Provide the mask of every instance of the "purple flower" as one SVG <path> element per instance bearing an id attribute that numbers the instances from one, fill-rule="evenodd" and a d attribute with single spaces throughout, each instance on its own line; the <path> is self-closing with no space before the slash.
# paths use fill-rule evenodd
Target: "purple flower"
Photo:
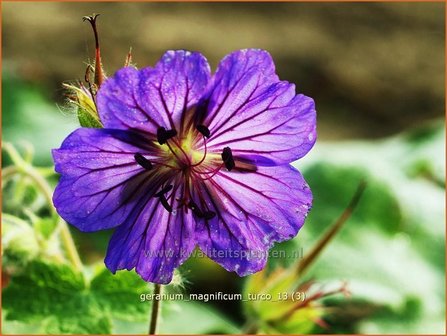
<path id="1" fill-rule="evenodd" d="M 86 232 L 116 228 L 109 244 L 105 264 L 112 271 L 135 268 L 144 280 L 159 283 L 170 283 L 175 268 L 187 259 L 196 246 L 227 270 L 243 276 L 259 271 L 265 266 L 268 250 L 273 244 L 294 237 L 303 224 L 312 202 L 312 194 L 301 174 L 288 163 L 305 156 L 316 140 L 316 115 L 313 99 L 295 92 L 295 85 L 278 79 L 271 56 L 265 51 L 252 49 L 233 52 L 222 60 L 213 77 L 206 59 L 199 52 L 167 51 L 156 66 L 138 70 L 132 67 L 123 68 L 101 86 L 96 98 L 97 107 L 104 129 L 80 128 L 69 135 L 59 149 L 52 151 L 56 167 L 61 178 L 54 194 L 54 203 L 60 215 L 71 224 Z"/>

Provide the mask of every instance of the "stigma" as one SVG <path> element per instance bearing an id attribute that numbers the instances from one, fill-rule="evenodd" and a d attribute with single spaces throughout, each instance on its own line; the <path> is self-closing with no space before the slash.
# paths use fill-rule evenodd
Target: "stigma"
<path id="1" fill-rule="evenodd" d="M 231 148 L 227 146 L 219 150 L 208 151 L 207 142 L 213 136 L 207 125 L 199 124 L 182 128 L 178 131 L 174 128 L 168 129 L 164 127 L 158 127 L 154 144 L 160 150 L 157 158 L 150 161 L 139 152 L 134 155 L 136 163 L 148 171 L 162 169 L 170 178 L 166 185 L 160 187 L 154 194 L 163 208 L 170 213 L 175 213 L 179 210 L 186 212 L 190 211 L 196 219 L 208 221 L 212 220 L 217 216 L 217 212 L 209 203 L 204 201 L 208 195 L 201 194 L 206 190 L 207 181 L 211 179 L 223 169 L 229 172 L 243 172 L 256 171 L 256 166 L 240 160 L 234 156 Z M 215 200 L 217 204 L 220 200 Z"/>

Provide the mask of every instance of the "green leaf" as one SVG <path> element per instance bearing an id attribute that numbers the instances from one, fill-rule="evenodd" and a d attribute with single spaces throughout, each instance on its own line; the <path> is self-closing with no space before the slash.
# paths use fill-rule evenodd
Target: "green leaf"
<path id="1" fill-rule="evenodd" d="M 366 189 L 359 204 L 352 216 L 351 221 L 356 222 L 361 222 L 363 228 L 379 227 L 386 234 L 392 234 L 399 228 L 402 223 L 402 214 L 398 202 L 392 192 L 392 189 L 384 183 L 379 181 L 361 167 L 350 165 L 342 166 L 333 164 L 329 162 L 319 162 L 306 169 L 306 173 L 307 180 L 314 195 L 314 204 L 306 225 L 316 237 L 341 214 L 342 210 L 346 207 L 360 182 L 365 179 L 367 183 Z M 341 232 L 338 239 L 352 239 L 352 224 L 349 227 Z"/>
<path id="2" fill-rule="evenodd" d="M 120 271 L 113 275 L 108 269 L 102 269 L 93 279 L 90 286 L 92 293 L 101 306 L 115 318 L 131 321 L 135 321 L 148 320 L 150 305 L 146 304 L 140 302 L 140 295 L 153 292 L 151 286 L 138 276 L 135 272 L 124 271 Z"/>
<path id="3" fill-rule="evenodd" d="M 165 305 L 161 320 L 164 321 L 160 326 L 160 333 L 169 334 L 231 334 L 240 333 L 240 331 L 229 321 L 211 306 L 210 303 L 205 304 L 203 303 L 183 301 L 175 301 L 169 305 Z"/>
<path id="4" fill-rule="evenodd" d="M 423 178 L 436 184 L 440 187 L 445 187 L 445 127 L 444 122 L 430 124 L 403 135 L 398 139 L 406 146 L 405 160 L 403 160 L 404 168 L 410 178 Z"/>
<path id="5" fill-rule="evenodd" d="M 357 333 L 444 333 L 445 319 L 445 288 L 444 284 L 445 270 L 445 181 L 444 128 L 443 123 L 381 141 L 319 144 L 304 164 L 304 174 L 314 194 L 314 207 L 300 235 L 293 241 L 297 247 L 305 243 L 304 254 L 330 224 L 342 213 L 354 191 L 359 180 L 366 177 L 367 187 L 364 195 L 352 216 L 332 242 L 327 247 L 306 276 L 325 282 L 335 280 L 346 280 L 352 295 L 352 300 L 342 299 L 331 301 L 338 316 L 326 318 L 331 326 L 329 330 L 317 330 L 318 333 L 339 331 Z"/>
<path id="6" fill-rule="evenodd" d="M 182 300 L 161 301 L 161 315 L 159 321 L 159 325 L 157 329 L 159 334 L 237 334 L 241 332 L 236 326 L 212 306 L 210 302 L 206 303 Z M 144 322 L 132 322 L 118 319 L 113 319 L 113 334 L 146 334 L 148 331 L 148 319 Z M 150 307 L 150 302 L 142 302 L 141 304 Z M 183 297 L 187 298 L 189 296 L 185 293 Z"/>
<path id="7" fill-rule="evenodd" d="M 88 292 L 83 275 L 75 271 L 69 265 L 56 265 L 38 261 L 34 261 L 29 263 L 21 274 L 12 276 L 10 284 L 3 291 L 3 306 L 6 311 L 6 320 L 14 320 L 31 323 L 41 323 L 46 333 L 60 334 L 65 333 L 92 333 L 99 334 L 110 333 L 111 327 L 110 318 L 104 314 L 102 308 Z"/>
<path id="8" fill-rule="evenodd" d="M 41 323 L 33 323 L 35 324 L 21 322 L 17 321 L 11 321 L 5 320 L 5 313 L 6 312 L 2 311 L 2 329 L 1 331 L 2 335 L 9 335 L 14 334 L 14 335 L 37 334 L 43 334 L 44 330 Z"/>
<path id="9" fill-rule="evenodd" d="M 3 291 L 3 307 L 6 312 L 5 319 L 11 321 L 24 322 L 30 324 L 39 324 L 45 333 L 106 334 L 112 331 L 112 319 L 116 321 L 144 321 L 147 326 L 151 304 L 141 302 L 140 295 L 150 293 L 151 289 L 148 283 L 142 280 L 135 272 L 123 271 L 113 275 L 102 265 L 95 267 L 96 273 L 90 282 L 80 272 L 73 270 L 70 265 L 56 264 L 34 260 L 28 264 L 20 274 L 13 275 L 9 284 Z"/>

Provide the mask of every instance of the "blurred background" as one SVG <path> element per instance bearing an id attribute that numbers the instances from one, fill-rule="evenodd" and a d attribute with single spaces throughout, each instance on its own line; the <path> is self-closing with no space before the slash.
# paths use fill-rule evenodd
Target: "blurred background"
<path id="1" fill-rule="evenodd" d="M 59 146 L 63 139 L 78 126 L 76 115 L 67 103 L 62 84 L 83 79 L 87 62 L 94 60 L 94 43 L 90 25 L 81 21 L 84 14 L 101 13 L 98 20 L 104 68 L 110 76 L 122 66 L 131 46 L 134 63 L 139 67 L 152 66 L 167 49 L 197 50 L 206 56 L 214 70 L 222 57 L 234 50 L 246 48 L 267 49 L 273 57 L 280 78 L 295 83 L 298 91 L 315 99 L 318 113 L 318 141 L 311 153 L 294 165 L 304 172 L 314 194 L 314 207 L 302 232 L 292 241 L 278 245 L 276 249 L 303 250 L 305 255 L 348 204 L 360 180 L 366 179 L 368 184 L 365 194 L 351 219 L 300 281 L 312 281 L 324 287 L 345 279 L 351 292 L 349 299 L 341 295 L 329 296 L 312 305 L 312 311 L 298 310 L 291 321 L 274 324 L 269 314 L 276 306 L 240 301 L 197 303 L 177 302 L 167 306 L 160 331 L 175 333 L 235 333 L 246 330 L 244 325 L 253 320 L 259 331 L 289 333 L 445 333 L 445 96 L 445 4 L 441 3 L 118 3 L 54 3 L 8 2 L 2 4 L 2 140 L 17 146 L 26 141 L 34 146 L 34 165 L 41 167 L 52 165 L 50 150 Z M 254 277 L 241 279 L 205 259 L 193 259 L 183 266 L 184 293 L 241 292 L 253 287 Z M 83 234 L 73 228 L 72 232 L 83 262 L 87 265 L 102 262 L 110 232 Z M 5 333 L 47 332 L 60 329 L 42 329 L 31 318 L 23 319 L 12 314 L 4 325 Z M 145 333 L 147 322 L 126 322 L 114 316 L 111 331 L 125 333 Z M 14 203 L 5 190 L 2 211 L 25 218 L 22 203 Z M 269 268 L 288 267 L 294 260 L 271 260 Z M 3 167 L 12 164 L 10 156 L 3 153 Z M 48 176 L 50 183 L 55 186 L 58 177 Z M 8 245 L 3 242 L 3 255 L 7 254 Z"/>

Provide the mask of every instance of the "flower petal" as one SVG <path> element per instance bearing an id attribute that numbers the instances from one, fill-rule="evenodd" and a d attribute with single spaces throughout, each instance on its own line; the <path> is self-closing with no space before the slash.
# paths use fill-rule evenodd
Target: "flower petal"
<path id="1" fill-rule="evenodd" d="M 96 99 L 100 118 L 105 128 L 120 129 L 135 129 L 142 130 L 151 134 L 155 134 L 160 122 L 157 118 L 158 115 L 153 116 L 148 113 L 138 105 L 134 93 L 138 87 L 139 79 L 139 71 L 132 67 L 125 67 L 116 72 L 114 76 L 107 79 L 101 86 L 97 94 Z"/>
<path id="2" fill-rule="evenodd" d="M 290 165 L 273 167 L 258 167 L 257 172 L 249 173 L 227 172 L 221 171 L 212 178 L 199 184 L 196 194 L 205 195 L 206 201 L 218 215 L 209 221 L 202 220 L 198 221 L 196 233 L 199 246 L 209 257 L 217 262 L 229 271 L 236 271 L 241 277 L 259 271 L 265 266 L 268 250 L 274 243 L 290 239 L 295 236 L 303 224 L 311 205 L 312 199 L 311 191 L 300 173 Z"/>
<path id="3" fill-rule="evenodd" d="M 208 125 L 208 128 L 217 128 L 237 111 L 242 103 L 251 97 L 251 96 L 257 88 L 267 86 L 278 81 L 273 61 L 269 53 L 265 51 L 256 49 L 244 49 L 232 53 L 223 58 L 218 67 L 216 72 L 212 78 L 207 89 L 207 93 L 202 100 L 199 107 L 198 116 L 204 124 Z"/>
<path id="4" fill-rule="evenodd" d="M 144 280 L 157 283 L 166 284 L 171 281 L 174 270 L 188 258 L 195 246 L 194 230 L 195 222 L 190 212 L 186 213 L 180 210 L 170 213 L 161 206 L 159 199 L 154 199 L 147 203 L 135 207 L 125 224 L 117 228 L 110 241 L 105 262 L 107 267 L 114 273 L 121 268 L 130 270 L 136 267 L 136 271 Z M 183 192 L 179 187 L 170 198 L 180 197 Z"/>
<path id="5" fill-rule="evenodd" d="M 154 135 L 159 127 L 180 129 L 181 119 L 189 109 L 196 104 L 203 93 L 210 77 L 210 69 L 206 58 L 198 52 L 190 52 L 182 50 L 176 51 L 167 51 L 154 68 L 148 67 L 139 71 L 131 67 L 127 67 L 120 70 L 113 77 L 108 79 L 101 87 L 97 96 L 98 108 L 101 119 L 106 128 L 131 129 L 143 130 Z"/>
<path id="6" fill-rule="evenodd" d="M 236 156 L 253 161 L 259 165 L 273 165 L 289 163 L 305 155 L 314 145 L 316 138 L 316 113 L 314 103 L 312 99 L 303 95 L 296 95 L 294 85 L 278 79 L 271 56 L 265 51 L 252 49 L 234 52 L 222 60 L 209 88 L 209 92 L 199 105 L 198 114 L 199 122 L 207 126 L 212 134 L 207 144 L 210 151 L 221 152 L 223 147 L 229 146 Z"/>
<path id="7" fill-rule="evenodd" d="M 198 52 L 179 51 L 167 51 L 157 64 L 155 68 L 150 68 L 142 69 L 139 73 L 139 83 L 136 93 L 136 101 L 147 114 L 154 117 L 159 125 L 169 129 L 175 129 L 181 134 L 187 111 L 196 105 L 203 93 L 210 78 L 210 69 L 206 58 Z"/>
<path id="8" fill-rule="evenodd" d="M 53 196 L 53 202 L 59 214 L 68 222 L 83 231 L 94 231 L 111 228 L 120 225 L 128 217 L 139 197 L 148 200 L 160 185 L 168 180 L 169 174 L 162 169 L 146 170 L 136 163 L 134 156 L 137 152 L 142 153 L 149 160 L 153 158 L 154 149 L 150 145 L 140 134 L 130 131 L 99 129 L 80 128 L 67 137 L 59 149 L 53 150 L 53 155 L 56 171 L 62 175 Z"/>

